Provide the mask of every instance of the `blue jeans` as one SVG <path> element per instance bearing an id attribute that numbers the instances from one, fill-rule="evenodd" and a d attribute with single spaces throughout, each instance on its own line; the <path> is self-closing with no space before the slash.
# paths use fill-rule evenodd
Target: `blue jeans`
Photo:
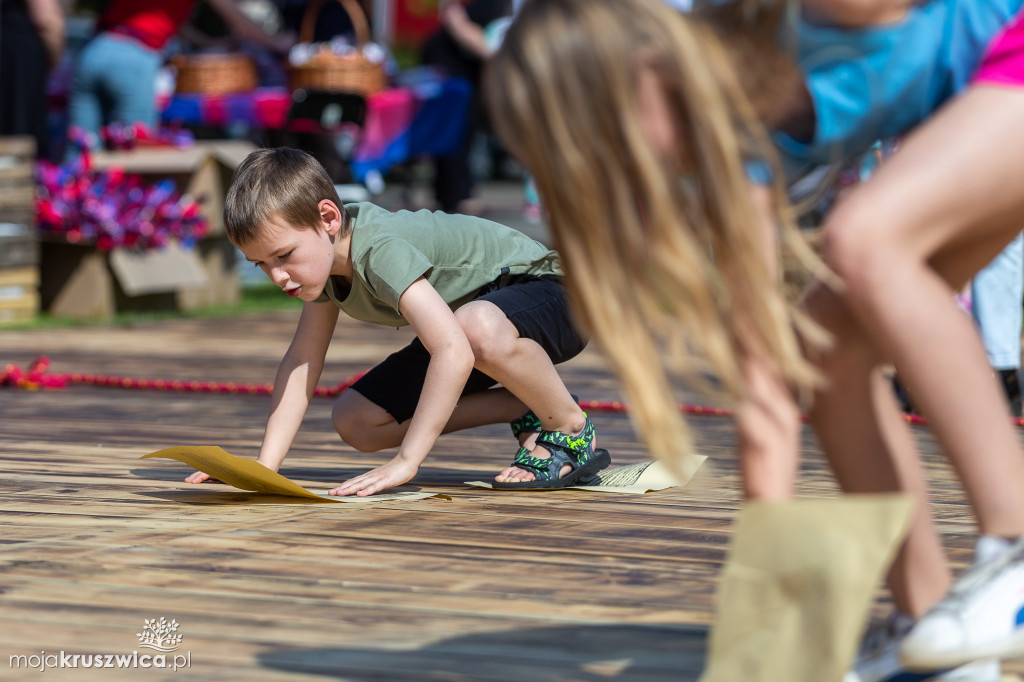
<path id="1" fill-rule="evenodd" d="M 155 98 L 155 81 L 163 60 L 162 54 L 129 38 L 102 32 L 92 39 L 82 51 L 70 89 L 69 124 L 98 134 L 101 127 L 112 122 L 129 123 L 140 122 L 151 128 L 156 126 L 158 113 Z"/>
<path id="2" fill-rule="evenodd" d="M 972 312 L 980 332 L 991 366 L 995 369 L 1015 369 L 1020 367 L 1022 322 L 1024 317 L 1024 249 L 1024 235 L 1019 235 L 986 267 L 977 274 L 972 282 Z"/>

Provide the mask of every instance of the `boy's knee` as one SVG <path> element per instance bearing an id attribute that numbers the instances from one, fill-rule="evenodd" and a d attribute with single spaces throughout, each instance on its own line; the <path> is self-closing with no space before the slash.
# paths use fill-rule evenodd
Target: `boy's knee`
<path id="1" fill-rule="evenodd" d="M 497 306 L 486 302 L 472 302 L 456 310 L 456 317 L 471 346 L 477 366 L 492 364 L 511 353 L 510 343 L 518 336 L 509 332 L 514 331 L 514 327 Z"/>
<path id="2" fill-rule="evenodd" d="M 374 426 L 365 413 L 343 397 L 336 402 L 332 412 L 332 422 L 336 431 L 344 442 L 355 449 L 362 452 L 372 452 L 383 449 L 373 436 Z"/>

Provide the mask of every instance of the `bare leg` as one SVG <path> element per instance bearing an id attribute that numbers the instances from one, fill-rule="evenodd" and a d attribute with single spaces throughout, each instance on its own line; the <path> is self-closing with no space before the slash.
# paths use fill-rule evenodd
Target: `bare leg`
<path id="1" fill-rule="evenodd" d="M 408 430 L 410 420 L 399 423 L 381 407 L 355 391 L 347 391 L 336 401 L 332 416 L 336 430 L 345 442 L 360 451 L 371 452 L 399 446 Z M 521 416 L 527 410 L 522 402 L 503 387 L 468 395 L 461 398 L 443 433 L 447 433 L 489 424 L 509 422 Z"/>
<path id="2" fill-rule="evenodd" d="M 826 256 L 847 284 L 845 298 L 854 317 L 884 356 L 892 358 L 962 480 L 983 532 L 1009 537 L 1024 534 L 1024 454 L 1008 419 L 1006 405 L 992 376 L 978 336 L 969 318 L 957 308 L 948 279 L 972 275 L 1015 236 L 1024 206 L 1024 139 L 1019 136 L 1019 122 L 1024 114 L 1024 91 L 983 87 L 971 89 L 917 131 L 871 181 L 856 189 L 833 213 L 826 228 Z"/>
<path id="3" fill-rule="evenodd" d="M 501 383 L 505 387 L 462 396 L 443 432 L 447 433 L 483 425 L 510 422 L 532 409 L 545 429 L 576 434 L 584 428 L 585 417 L 565 386 L 543 348 L 532 340 L 520 338 L 515 327 L 498 307 L 485 301 L 468 303 L 457 311 L 456 316 L 466 331 L 476 358 L 475 367 Z M 370 452 L 400 446 L 410 422 L 399 423 L 382 408 L 355 391 L 348 391 L 337 401 L 332 416 L 335 427 L 345 442 L 358 450 Z M 514 467 L 506 467 L 495 480 L 526 481 L 534 479 L 533 473 Z M 520 443 L 530 449 L 533 456 L 543 459 L 551 455 L 542 447 L 533 447 L 537 434 L 521 434 Z M 560 472 L 563 476 L 572 469 L 567 466 Z M 527 403 L 516 395 L 526 396 Z"/>
<path id="4" fill-rule="evenodd" d="M 545 430 L 574 434 L 579 433 L 585 426 L 585 415 L 573 399 L 543 348 L 532 340 L 520 337 L 516 328 L 498 307 L 486 301 L 476 301 L 465 305 L 455 313 L 466 332 L 475 355 L 475 367 L 498 381 L 536 414 Z M 507 467 L 495 477 L 499 481 L 528 481 L 534 478 L 533 473 L 514 467 Z M 530 454 L 542 459 L 551 456 L 543 447 L 535 446 Z M 564 475 L 572 469 L 566 465 L 559 474 Z"/>
<path id="5" fill-rule="evenodd" d="M 895 607 L 915 618 L 919 617 L 949 589 L 951 575 L 939 537 L 929 512 L 925 475 L 909 428 L 899 415 L 890 387 L 881 373 L 878 355 L 832 291 L 821 285 L 815 285 L 805 300 L 808 310 L 833 333 L 834 347 L 820 363 L 829 385 L 816 395 L 810 416 L 821 446 L 828 457 L 840 486 L 848 493 L 906 492 L 917 501 L 906 540 L 895 558 L 888 574 L 888 581 Z"/>

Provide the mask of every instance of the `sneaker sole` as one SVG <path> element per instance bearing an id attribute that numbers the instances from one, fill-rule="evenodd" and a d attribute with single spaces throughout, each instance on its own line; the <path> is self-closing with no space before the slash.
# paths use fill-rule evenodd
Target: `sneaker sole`
<path id="1" fill-rule="evenodd" d="M 953 668 L 975 661 L 992 658 L 999 659 L 1010 659 L 1024 657 L 1024 628 L 1015 634 L 984 647 L 973 647 L 969 649 L 956 649 L 939 652 L 915 652 L 904 647 L 900 653 L 901 662 L 907 669 L 915 672 Z"/>

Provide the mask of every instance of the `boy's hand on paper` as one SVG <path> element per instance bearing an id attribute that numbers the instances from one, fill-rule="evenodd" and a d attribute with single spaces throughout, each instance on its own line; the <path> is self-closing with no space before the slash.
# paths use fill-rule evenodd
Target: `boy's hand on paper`
<path id="1" fill-rule="evenodd" d="M 220 481 L 214 477 L 202 471 L 196 471 L 184 479 L 187 483 L 200 484 L 206 482 L 219 483 Z M 257 459 L 257 463 L 261 464 L 272 471 L 277 471 L 277 468 L 273 467 L 267 467 L 267 465 Z"/>
<path id="2" fill-rule="evenodd" d="M 217 479 L 216 479 L 202 471 L 195 471 L 184 480 L 189 483 L 198 484 L 208 481 L 217 482 Z"/>
<path id="3" fill-rule="evenodd" d="M 340 485 L 328 491 L 330 495 L 343 496 L 354 494 L 358 496 L 367 496 L 404 483 L 412 479 L 418 471 L 418 465 L 408 461 L 400 456 L 396 456 L 389 462 L 375 469 L 344 482 Z"/>

